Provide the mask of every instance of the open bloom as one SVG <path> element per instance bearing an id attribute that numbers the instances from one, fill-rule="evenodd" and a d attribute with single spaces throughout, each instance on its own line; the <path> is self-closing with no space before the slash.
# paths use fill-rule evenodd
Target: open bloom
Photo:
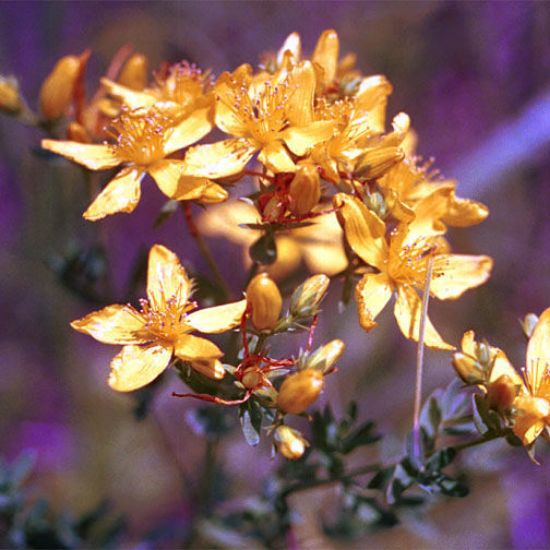
<path id="1" fill-rule="evenodd" d="M 111 372 L 108 382 L 113 389 L 124 392 L 138 389 L 153 381 L 167 368 L 173 356 L 190 363 L 195 370 L 211 378 L 218 379 L 224 377 L 224 370 L 219 358 L 224 354 L 212 341 L 190 334 L 194 331 L 205 333 L 221 333 L 236 327 L 240 322 L 246 308 L 246 300 L 194 311 L 196 304 L 190 300 L 192 284 L 175 254 L 161 245 L 155 245 L 149 253 L 147 284 L 147 299 L 141 301 L 141 309 L 137 310 L 129 305 L 111 305 L 70 323 L 74 329 L 92 336 L 100 342 L 108 344 L 123 345 L 122 351 L 111 361 Z"/>
<path id="2" fill-rule="evenodd" d="M 491 257 L 449 254 L 447 243 L 441 238 L 425 237 L 410 225 L 401 224 L 392 234 L 388 244 L 385 224 L 358 199 L 349 195 L 337 194 L 334 202 L 340 209 L 338 214 L 349 245 L 364 263 L 378 271 L 377 273 L 365 273 L 355 289 L 361 327 L 368 331 L 377 325 L 375 319 L 389 301 L 393 293 L 397 294 L 394 313 L 400 329 L 408 339 L 418 340 L 419 334 L 422 301 L 416 290 L 424 287 L 429 256 L 433 256 L 433 267 L 430 294 L 442 300 L 457 299 L 467 290 L 481 285 L 488 279 L 492 266 Z M 442 349 L 454 349 L 444 341 L 427 318 L 425 333 L 426 346 Z"/>
<path id="3" fill-rule="evenodd" d="M 141 180 L 146 173 L 152 176 L 162 192 L 170 198 L 176 200 L 188 200 L 199 199 L 206 193 L 211 194 L 214 185 L 222 201 L 228 196 L 225 190 L 207 179 L 188 176 L 182 177 L 182 160 L 166 158 L 172 153 L 198 141 L 210 131 L 211 127 L 209 108 L 193 111 L 193 114 L 177 123 L 171 118 L 157 109 L 129 111 L 123 111 L 119 118 L 113 121 L 115 143 L 91 144 L 70 141 L 42 140 L 42 147 L 76 162 L 91 170 L 104 170 L 122 165 L 122 170 L 111 180 L 86 211 L 83 216 L 87 219 L 94 221 L 118 212 L 132 212 L 139 202 L 141 193 Z"/>

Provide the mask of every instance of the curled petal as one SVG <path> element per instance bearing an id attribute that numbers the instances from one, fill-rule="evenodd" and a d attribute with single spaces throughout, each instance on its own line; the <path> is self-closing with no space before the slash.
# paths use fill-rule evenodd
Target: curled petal
<path id="1" fill-rule="evenodd" d="M 175 355 L 182 360 L 190 362 L 204 360 L 204 359 L 211 360 L 220 358 L 224 353 L 212 342 L 206 339 L 188 334 L 183 334 L 178 340 L 175 345 Z"/>
<path id="2" fill-rule="evenodd" d="M 409 239 L 416 239 L 420 234 L 423 238 L 444 234 L 447 229 L 441 220 L 449 210 L 450 197 L 453 192 L 453 187 L 449 186 L 439 186 L 433 190 L 430 194 L 424 197 L 415 204 L 413 208 L 415 216 L 414 220 L 409 225 Z"/>
<path id="3" fill-rule="evenodd" d="M 457 227 L 466 227 L 480 223 L 488 217 L 489 213 L 489 209 L 482 203 L 469 199 L 459 198 L 453 193 L 450 200 L 449 209 L 442 219 L 446 224 Z"/>
<path id="4" fill-rule="evenodd" d="M 270 170 L 276 173 L 285 172 L 293 172 L 296 170 L 296 166 L 292 160 L 288 152 L 282 142 L 278 141 L 273 141 L 263 147 L 257 159 Z"/>
<path id="5" fill-rule="evenodd" d="M 183 173 L 187 175 L 214 179 L 221 178 L 237 174 L 241 172 L 252 157 L 257 148 L 247 139 L 228 139 L 217 143 L 201 145 L 190 148 L 187 152 L 184 160 Z"/>
<path id="6" fill-rule="evenodd" d="M 394 309 L 394 314 L 400 329 L 405 337 L 418 342 L 419 337 L 422 306 L 422 301 L 412 287 L 408 285 L 400 285 L 398 288 L 398 294 Z M 456 348 L 445 342 L 433 326 L 428 317 L 425 324 L 424 342 L 427 347 L 444 350 L 452 350 Z"/>
<path id="7" fill-rule="evenodd" d="M 182 149 L 198 141 L 208 134 L 212 128 L 213 124 L 212 109 L 208 106 L 193 111 L 189 116 L 185 118 L 171 130 L 167 132 L 167 137 L 163 149 L 166 156 L 176 151 Z"/>
<path id="8" fill-rule="evenodd" d="M 545 399 L 528 395 L 517 398 L 514 404 L 517 411 L 514 420 L 513 430 L 516 436 L 520 438 L 523 444 L 527 446 L 533 443 L 543 430 L 546 424 L 545 420 L 550 414 L 550 403 Z"/>
<path id="9" fill-rule="evenodd" d="M 338 36 L 335 30 L 330 29 L 324 31 L 321 35 L 318 41 L 312 56 L 312 61 L 320 65 L 323 70 L 323 83 L 326 87 L 335 79 L 338 64 L 339 50 L 339 41 Z"/>
<path id="10" fill-rule="evenodd" d="M 219 185 L 215 183 L 210 183 L 203 191 L 200 197 L 196 200 L 203 204 L 217 204 L 225 201 L 229 198 L 229 194 L 226 189 Z"/>
<path id="11" fill-rule="evenodd" d="M 140 170 L 136 168 L 126 168 L 117 174 L 107 185 L 83 214 L 84 218 L 91 221 L 95 221 L 119 212 L 130 213 L 134 210 L 139 202 L 141 194 L 141 183 L 144 173 Z"/>
<path id="12" fill-rule="evenodd" d="M 145 332 L 145 322 L 140 313 L 130 306 L 126 305 L 110 305 L 98 311 L 89 314 L 82 318 L 71 323 L 71 327 L 78 331 L 89 335 L 101 342 L 107 344 L 123 345 L 130 344 L 141 344 L 150 341 Z"/>
<path id="13" fill-rule="evenodd" d="M 127 392 L 135 390 L 145 386 L 154 380 L 165 370 L 169 363 L 172 355 L 172 349 L 160 345 L 138 346 L 130 345 L 132 346 L 125 346 L 119 354 L 115 356 L 111 362 L 111 372 L 108 381 L 110 387 L 116 391 Z"/>
<path id="14" fill-rule="evenodd" d="M 541 386 L 545 381 L 545 390 L 548 385 L 550 362 L 550 308 L 547 308 L 541 315 L 534 329 L 528 344 L 526 362 L 527 360 L 527 379 L 534 395 L 540 395 Z"/>
<path id="15" fill-rule="evenodd" d="M 430 290 L 433 295 L 442 300 L 453 299 L 457 299 L 467 290 L 479 286 L 489 279 L 493 263 L 491 258 L 487 256 L 478 256 L 447 254 L 439 254 L 434 257 L 433 272 L 433 277 L 431 283 Z"/>
<path id="16" fill-rule="evenodd" d="M 89 144 L 72 141 L 59 141 L 46 139 L 41 141 L 41 146 L 45 149 L 57 154 L 65 157 L 91 170 L 102 170 L 111 168 L 119 165 L 121 161 L 117 156 L 111 146 L 104 144 Z"/>
<path id="17" fill-rule="evenodd" d="M 184 268 L 175 254 L 165 247 L 157 244 L 152 247 L 149 254 L 147 280 L 147 293 L 149 301 L 158 309 L 162 310 L 162 306 L 169 300 L 175 300 L 178 307 L 182 307 L 189 299 L 191 288 L 191 283 Z"/>
<path id="18" fill-rule="evenodd" d="M 378 274 L 368 274 L 364 275 L 357 285 L 355 292 L 360 324 L 363 329 L 368 332 L 377 326 L 375 319 L 387 304 L 391 297 L 393 290 L 389 277 L 383 272 Z"/>
<path id="19" fill-rule="evenodd" d="M 477 357 L 477 346 L 475 338 L 475 332 L 472 330 L 468 330 L 470 331 L 465 332 L 462 338 L 461 343 L 461 349 L 463 353 L 471 357 Z"/>
<path id="20" fill-rule="evenodd" d="M 383 271 L 389 254 L 385 236 L 385 223 L 356 198 L 346 194 L 340 193 L 334 197 L 335 208 L 339 208 L 338 215 L 343 226 L 347 241 L 356 254 L 365 262 Z"/>
<path id="21" fill-rule="evenodd" d="M 300 35 L 296 32 L 292 32 L 286 39 L 282 46 L 279 50 L 277 54 L 277 63 L 281 66 L 285 52 L 289 51 L 296 62 L 301 58 L 301 42 Z"/>
<path id="22" fill-rule="evenodd" d="M 335 124 L 331 121 L 318 121 L 302 127 L 291 127 L 284 131 L 283 136 L 285 142 L 293 153 L 299 156 L 303 156 L 310 151 L 313 146 L 321 142 L 326 141 L 331 138 L 335 130 Z"/>
<path id="23" fill-rule="evenodd" d="M 183 161 L 174 159 L 158 160 L 147 168 L 148 173 L 153 177 L 159 188 L 165 195 L 174 200 L 192 200 L 199 199 L 210 183 L 207 179 L 183 175 Z"/>
<path id="24" fill-rule="evenodd" d="M 197 331 L 205 333 L 221 333 L 236 327 L 240 324 L 243 315 L 247 304 L 245 299 L 240 301 L 213 307 L 200 310 L 192 313 L 187 316 L 186 323 L 193 327 Z"/>
<path id="25" fill-rule="evenodd" d="M 492 347 L 490 351 L 494 353 L 493 360 L 493 367 L 491 371 L 490 380 L 491 382 L 497 380 L 502 376 L 506 376 L 510 378 L 515 386 L 524 387 L 522 378 L 514 368 L 506 355 L 501 349 Z"/>

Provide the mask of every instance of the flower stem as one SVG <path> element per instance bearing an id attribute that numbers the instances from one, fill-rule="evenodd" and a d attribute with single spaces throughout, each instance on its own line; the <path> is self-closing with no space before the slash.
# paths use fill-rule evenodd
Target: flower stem
<path id="1" fill-rule="evenodd" d="M 498 439 L 505 436 L 502 432 L 497 432 L 486 437 L 483 437 L 467 442 L 461 444 L 455 445 L 453 447 L 457 453 L 465 449 L 477 446 L 493 440 Z"/>

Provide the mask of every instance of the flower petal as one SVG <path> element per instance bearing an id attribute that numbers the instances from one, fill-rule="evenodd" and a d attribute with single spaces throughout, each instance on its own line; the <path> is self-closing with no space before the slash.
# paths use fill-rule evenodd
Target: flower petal
<path id="1" fill-rule="evenodd" d="M 149 301 L 158 309 L 170 299 L 176 299 L 176 306 L 183 306 L 189 299 L 191 291 L 191 283 L 184 268 L 175 254 L 165 247 L 157 244 L 152 247 L 149 254 L 147 280 L 147 293 Z"/>
<path id="2" fill-rule="evenodd" d="M 293 153 L 299 156 L 303 156 L 307 154 L 314 145 L 327 140 L 331 138 L 335 130 L 335 124 L 331 121 L 318 121 L 302 127 L 288 127 L 283 133 L 283 139 Z"/>
<path id="3" fill-rule="evenodd" d="M 258 156 L 258 160 L 270 170 L 276 173 L 285 172 L 293 172 L 296 170 L 296 166 L 292 160 L 288 152 L 282 142 L 275 140 L 264 146 Z"/>
<path id="4" fill-rule="evenodd" d="M 385 223 L 356 198 L 339 192 L 334 198 L 334 204 L 338 211 L 338 217 L 342 223 L 347 241 L 356 254 L 360 256 L 363 261 L 383 271 L 389 254 L 388 247 L 385 237 Z"/>
<path id="5" fill-rule="evenodd" d="M 408 285 L 400 285 L 398 288 L 398 294 L 394 309 L 394 314 L 400 329 L 405 337 L 418 342 L 420 327 L 420 322 L 422 307 L 422 301 L 413 288 Z M 451 350 L 456 349 L 451 345 L 447 344 L 441 337 L 432 324 L 428 317 L 426 319 L 424 341 L 425 345 L 431 348 L 446 350 Z"/>
<path id="6" fill-rule="evenodd" d="M 370 121 L 370 126 L 374 131 L 381 132 L 385 132 L 385 125 L 386 109 L 388 98 L 392 91 L 392 87 L 388 80 L 382 75 L 374 75 L 364 78 L 361 82 L 358 90 L 354 97 L 357 109 L 362 112 L 368 112 Z"/>
<path id="7" fill-rule="evenodd" d="M 251 204 L 240 201 L 230 203 L 210 208 L 198 217 L 197 222 L 198 229 L 206 235 L 213 236 L 222 236 L 227 239 L 238 244 L 249 245 L 260 236 L 260 232 L 246 227 L 241 227 L 242 224 L 256 223 L 260 223 L 260 217 L 258 211 Z"/>
<path id="8" fill-rule="evenodd" d="M 172 355 L 172 349 L 161 345 L 137 346 L 125 346 L 120 353 L 115 356 L 111 362 L 111 371 L 108 381 L 110 387 L 116 391 L 125 392 L 133 391 L 145 386 L 154 380 L 165 370 L 169 363 Z"/>
<path id="9" fill-rule="evenodd" d="M 331 276 L 335 275 L 343 271 L 348 266 L 348 260 L 346 256 L 342 242 L 329 243 L 327 242 L 319 242 L 317 243 L 301 244 L 305 262 L 310 272 L 316 274 L 322 273 Z"/>
<path id="10" fill-rule="evenodd" d="M 221 362 L 217 359 L 203 359 L 191 362 L 191 367 L 200 373 L 207 377 L 212 379 L 219 380 L 223 378 L 225 374 L 225 370 Z"/>
<path id="11" fill-rule="evenodd" d="M 216 143 L 201 145 L 190 148 L 187 152 L 184 160 L 183 173 L 187 175 L 210 178 L 212 179 L 221 178 L 237 174 L 241 172 L 249 161 L 257 149 L 248 139 L 228 139 Z"/>
<path id="12" fill-rule="evenodd" d="M 301 41 L 300 36 L 297 32 L 293 32 L 286 38 L 284 43 L 282 47 L 278 50 L 277 55 L 277 64 L 281 66 L 285 52 L 289 51 L 293 57 L 295 61 L 299 61 L 301 57 Z"/>
<path id="13" fill-rule="evenodd" d="M 153 177 L 159 188 L 165 195 L 174 200 L 194 200 L 200 198 L 210 183 L 207 179 L 183 175 L 183 161 L 175 159 L 166 159 L 157 161 L 146 168 L 149 174 Z"/>
<path id="14" fill-rule="evenodd" d="M 208 134 L 213 126 L 213 119 L 212 108 L 209 106 L 193 111 L 190 115 L 184 119 L 172 129 L 167 132 L 167 137 L 163 148 L 165 155 L 169 155 L 175 151 L 182 149 L 198 141 Z"/>
<path id="15" fill-rule="evenodd" d="M 124 169 L 115 176 L 100 193 L 84 213 L 83 217 L 90 221 L 95 221 L 110 215 L 121 212 L 130 213 L 134 210 L 139 202 L 141 195 L 141 181 L 144 174 L 140 169 L 128 167 Z"/>
<path id="16" fill-rule="evenodd" d="M 226 133 L 238 137 L 245 137 L 249 135 L 249 129 L 246 118 L 243 115 L 246 108 L 252 109 L 252 104 L 247 94 L 242 92 L 243 88 L 246 89 L 250 85 L 252 70 L 251 65 L 245 64 L 239 67 L 232 73 L 222 73 L 219 78 L 215 88 L 216 99 L 215 108 L 215 121 L 217 126 Z"/>
<path id="17" fill-rule="evenodd" d="M 285 106 L 286 115 L 289 121 L 292 126 L 302 126 L 309 125 L 313 119 L 313 109 L 316 80 L 315 70 L 310 62 L 303 62 L 292 69 L 288 76 L 288 84 L 291 91 L 290 96 Z"/>
<path id="18" fill-rule="evenodd" d="M 453 254 L 439 254 L 434 257 L 433 268 L 433 276 L 430 287 L 430 291 L 433 295 L 442 300 L 453 299 L 457 299 L 467 290 L 479 286 L 489 279 L 493 263 L 492 259 L 487 256 L 457 255 Z"/>
<path id="19" fill-rule="evenodd" d="M 40 143 L 43 148 L 59 155 L 61 155 L 91 170 L 102 170 L 118 166 L 121 162 L 110 145 L 102 144 L 88 144 L 71 141 L 60 141 L 45 139 Z"/>
<path id="20" fill-rule="evenodd" d="M 466 227 L 480 223 L 488 217 L 489 213 L 489 209 L 483 204 L 473 200 L 456 197 L 453 191 L 447 213 L 446 213 L 442 219 L 446 224 L 457 227 Z"/>
<path id="21" fill-rule="evenodd" d="M 386 273 L 381 273 L 377 274 L 365 274 L 356 287 L 355 292 L 360 324 L 363 329 L 368 332 L 377 326 L 375 319 L 386 305 L 392 296 L 393 290 L 390 280 Z"/>
<path id="22" fill-rule="evenodd" d="M 223 352 L 212 342 L 206 339 L 188 334 L 183 334 L 178 340 L 175 345 L 175 355 L 179 358 L 185 361 L 191 361 L 207 359 L 209 360 L 216 359 L 222 356 Z"/>
<path id="23" fill-rule="evenodd" d="M 240 301 L 203 309 L 189 314 L 186 319 L 186 323 L 199 332 L 208 333 L 221 333 L 229 330 L 239 325 L 247 305 L 247 300 Z"/>
<path id="24" fill-rule="evenodd" d="M 518 397 L 514 403 L 517 412 L 515 416 L 513 430 L 516 436 L 522 440 L 523 445 L 527 446 L 533 443 L 543 430 L 545 426 L 545 419 L 550 413 L 550 405 L 547 400 L 529 395 Z"/>
<path id="25" fill-rule="evenodd" d="M 323 70 L 323 82 L 324 86 L 329 85 L 335 79 L 338 64 L 339 50 L 339 41 L 338 36 L 335 30 L 330 29 L 324 31 L 321 35 L 317 43 L 312 57 L 312 61 L 320 65 Z"/>
<path id="26" fill-rule="evenodd" d="M 159 99 L 149 93 L 134 90 L 125 86 L 108 79 L 109 78 L 102 78 L 101 81 L 102 86 L 106 89 L 109 94 L 119 99 L 131 110 L 145 107 L 146 108 L 150 107 Z"/>
<path id="27" fill-rule="evenodd" d="M 128 305 L 118 305 L 114 304 L 106 307 L 98 311 L 90 313 L 81 319 L 76 320 L 71 323 L 71 327 L 78 331 L 89 335 L 102 343 L 119 345 L 148 343 L 151 339 L 146 336 L 145 329 L 145 322 L 140 313 Z"/>
<path id="28" fill-rule="evenodd" d="M 547 308 L 541 315 L 534 329 L 527 348 L 526 362 L 527 378 L 532 389 L 534 395 L 538 395 L 542 382 L 548 378 L 548 370 L 550 367 L 550 308 Z"/>

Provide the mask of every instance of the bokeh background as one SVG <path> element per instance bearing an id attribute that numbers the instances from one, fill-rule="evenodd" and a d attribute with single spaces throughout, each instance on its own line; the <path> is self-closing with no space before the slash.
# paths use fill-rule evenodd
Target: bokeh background
<path id="1" fill-rule="evenodd" d="M 394 85 L 388 113 L 408 112 L 420 137 L 419 153 L 434 160 L 443 175 L 459 179 L 459 194 L 485 201 L 492 211 L 486 223 L 450 236 L 457 251 L 492 254 L 496 264 L 491 282 L 455 303 L 431 304 L 432 317 L 449 341 L 458 342 L 464 329 L 472 328 L 506 351 L 516 365 L 523 366 L 525 346 L 517 319 L 530 311 L 539 313 L 550 304 L 550 3 L 540 2 L 3 2 L 0 6 L 0 73 L 16 75 L 29 102 L 34 106 L 40 84 L 60 56 L 92 49 L 88 86 L 91 93 L 113 54 L 125 43 L 148 55 L 152 68 L 162 61 L 188 59 L 219 73 L 245 62 L 255 63 L 262 52 L 278 49 L 289 32 L 300 31 L 305 49 L 311 51 L 322 29 L 337 29 L 343 52 L 356 51 L 360 69 L 367 74 L 384 73 Z M 95 307 L 62 284 L 54 268 L 78 246 L 93 243 L 94 234 L 80 215 L 88 201 L 80 170 L 48 162 L 35 153 L 41 134 L 4 117 L 0 121 L 0 361 L 0 453 L 10 459 L 29 448 L 38 455 L 34 482 L 61 508 L 85 511 L 106 495 L 129 522 L 128 546 L 164 521 L 185 522 L 191 506 L 191 492 L 178 488 L 182 475 L 192 485 L 200 471 L 204 440 L 189 428 L 185 414 L 195 403 L 170 398 L 170 381 L 159 391 L 149 418 L 137 423 L 132 414 L 133 400 L 108 390 L 105 381 L 113 349 L 73 332 L 67 323 Z M 347 547 L 541 548 L 550 546 L 550 453 L 540 448 L 541 467 L 534 467 L 523 452 L 497 443 L 467 454 L 472 494 L 464 500 L 440 503 L 430 510 L 423 525 L 410 522 Z M 358 330 L 352 305 L 342 315 L 329 315 L 321 327 L 321 336 L 341 337 L 350 345 L 338 375 L 332 377 L 323 399 L 340 412 L 350 398 L 359 401 L 362 416 L 376 418 L 381 429 L 401 436 L 410 428 L 415 349 L 399 335 L 390 310 L 383 314 L 379 328 L 367 336 Z M 179 219 L 172 219 L 159 231 L 150 226 L 164 200 L 153 186 L 144 186 L 144 197 L 135 214 L 105 220 L 101 231 L 114 272 L 113 288 L 121 294 L 131 264 L 144 248 L 159 241 L 176 250 L 185 263 L 198 271 L 206 269 Z M 238 431 L 223 444 L 222 457 L 236 497 L 254 493 L 271 467 L 268 444 L 250 450 Z M 323 538 L 315 523 L 332 496 L 331 489 L 301 495 L 294 504 L 304 516 L 296 531 L 302 548 L 338 547 L 339 543 Z M 454 376 L 446 354 L 429 351 L 425 390 L 448 383 Z M 234 290 L 240 289 L 244 279 L 236 248 L 217 241 L 212 243 L 231 276 Z M 325 309 L 337 307 L 339 288 L 335 284 Z M 381 446 L 386 454 L 399 449 L 399 442 L 390 438 Z"/>

